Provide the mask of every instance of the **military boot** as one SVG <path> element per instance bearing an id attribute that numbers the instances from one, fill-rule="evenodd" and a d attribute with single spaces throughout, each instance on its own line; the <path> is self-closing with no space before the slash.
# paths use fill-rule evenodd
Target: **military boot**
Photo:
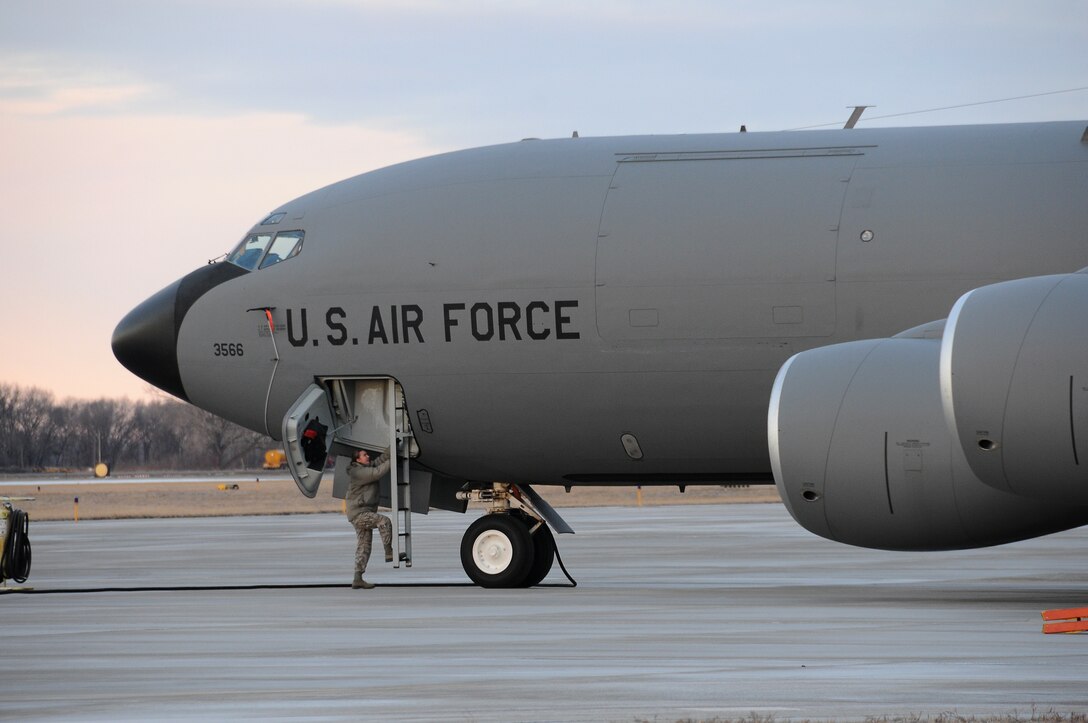
<path id="1" fill-rule="evenodd" d="M 352 589 L 371 589 L 375 587 L 374 584 L 364 580 L 361 572 L 356 572 L 352 582 Z"/>
<path id="2" fill-rule="evenodd" d="M 393 555 L 392 546 L 385 548 L 385 562 L 393 562 Z"/>

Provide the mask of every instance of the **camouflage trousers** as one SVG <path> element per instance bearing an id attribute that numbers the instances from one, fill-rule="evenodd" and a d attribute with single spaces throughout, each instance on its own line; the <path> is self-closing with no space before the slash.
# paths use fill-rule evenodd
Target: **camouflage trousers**
<path id="1" fill-rule="evenodd" d="M 392 525 L 389 518 L 376 512 L 363 511 L 350 520 L 355 528 L 358 540 L 355 558 L 355 572 L 365 572 L 371 554 L 372 544 L 372 532 L 374 528 L 378 528 L 385 551 L 391 550 L 392 544 Z"/>

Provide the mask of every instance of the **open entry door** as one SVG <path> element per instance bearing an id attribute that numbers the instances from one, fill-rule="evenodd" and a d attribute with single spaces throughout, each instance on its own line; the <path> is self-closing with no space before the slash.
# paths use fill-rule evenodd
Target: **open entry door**
<path id="1" fill-rule="evenodd" d="M 397 446 L 396 456 L 415 458 L 420 452 L 412 434 L 410 420 L 407 413 L 403 389 L 394 380 L 384 377 L 327 377 L 322 380 L 328 389 L 332 409 L 336 419 L 335 443 L 345 445 L 353 449 L 366 449 L 372 452 L 389 452 L 392 444 Z"/>
<path id="2" fill-rule="evenodd" d="M 418 457 L 419 450 L 412 433 L 401 386 L 389 378 L 355 377 L 330 377 L 321 379 L 322 384 L 311 384 L 289 409 L 282 422 L 282 436 L 288 467 L 301 492 L 308 497 L 316 496 L 329 453 L 351 458 L 360 448 L 376 453 L 389 453 L 394 460 Z"/>
<path id="3" fill-rule="evenodd" d="M 282 423 L 282 435 L 287 465 L 301 492 L 310 499 L 316 496 L 335 431 L 334 419 L 325 390 L 317 384 L 311 384 L 286 413 Z"/>

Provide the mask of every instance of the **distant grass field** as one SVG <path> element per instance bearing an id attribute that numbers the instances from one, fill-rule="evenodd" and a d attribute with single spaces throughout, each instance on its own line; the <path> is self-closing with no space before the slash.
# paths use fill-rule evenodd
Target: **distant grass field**
<path id="1" fill-rule="evenodd" d="M 32 520 L 73 520 L 76 512 L 75 498 L 79 498 L 78 511 L 80 520 L 101 519 L 326 513 L 342 511 L 342 501 L 331 497 L 331 482 L 326 480 L 315 499 L 304 498 L 292 480 L 260 480 L 241 476 L 233 478 L 209 477 L 208 482 L 160 483 L 102 483 L 44 486 L 6 485 L 0 480 L 0 496 L 32 497 L 36 500 L 13 503 L 16 507 L 27 512 Z M 641 500 L 643 505 L 711 504 L 779 501 L 776 487 L 769 485 L 737 488 L 723 488 L 719 486 L 689 486 L 683 494 L 675 487 L 647 487 L 642 489 Z M 605 506 L 635 506 L 639 497 L 635 487 L 575 487 L 569 494 L 561 486 L 534 486 L 536 490 L 554 507 Z M 220 484 L 237 485 L 237 489 L 219 490 Z"/>

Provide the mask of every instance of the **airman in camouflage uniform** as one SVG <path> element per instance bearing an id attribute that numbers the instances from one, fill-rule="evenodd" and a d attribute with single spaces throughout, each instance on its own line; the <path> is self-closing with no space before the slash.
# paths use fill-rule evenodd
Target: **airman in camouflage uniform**
<path id="1" fill-rule="evenodd" d="M 386 562 L 392 562 L 392 525 L 389 518 L 377 512 L 379 495 L 379 479 L 388 472 L 390 464 L 388 454 L 384 453 L 372 462 L 367 451 L 361 450 L 349 466 L 348 471 L 350 481 L 346 497 L 346 512 L 348 519 L 355 528 L 358 540 L 355 561 L 355 571 L 352 589 L 370 589 L 375 585 L 362 579 L 371 554 L 373 529 L 377 526 L 384 546 Z"/>

